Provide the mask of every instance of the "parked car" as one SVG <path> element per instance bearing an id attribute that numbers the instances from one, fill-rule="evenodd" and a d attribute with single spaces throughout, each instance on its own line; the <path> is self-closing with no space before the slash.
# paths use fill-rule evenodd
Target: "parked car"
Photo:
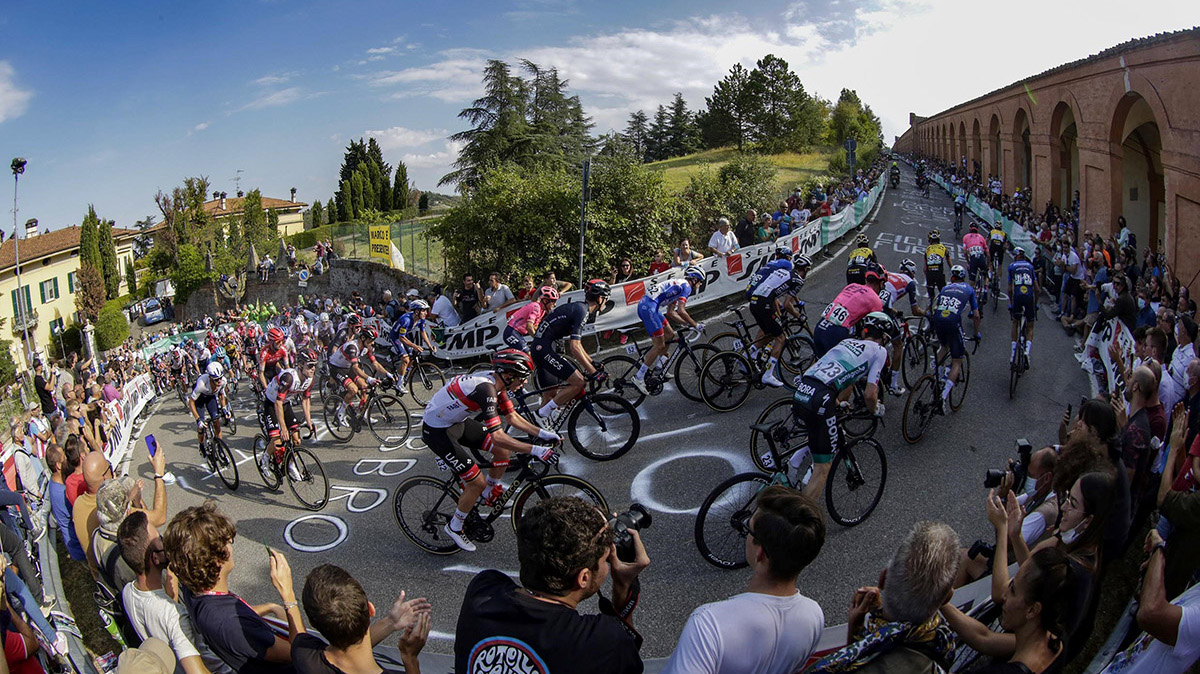
<path id="1" fill-rule="evenodd" d="M 158 299 L 154 298 L 147 299 L 143 306 L 144 325 L 149 326 L 165 320 L 166 316 L 162 306 Z"/>

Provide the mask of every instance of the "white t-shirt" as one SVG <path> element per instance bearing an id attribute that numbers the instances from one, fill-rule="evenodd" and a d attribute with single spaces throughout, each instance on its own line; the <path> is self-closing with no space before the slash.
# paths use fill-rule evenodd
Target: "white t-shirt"
<path id="1" fill-rule="evenodd" d="M 1066 265 L 1072 278 L 1079 280 L 1083 280 L 1086 275 L 1086 267 L 1082 262 L 1079 255 L 1074 248 L 1071 248 L 1066 259 Z M 1077 265 L 1074 273 L 1069 271 L 1070 265 Z"/>
<path id="2" fill-rule="evenodd" d="M 736 595 L 726 600 L 703 605 L 693 611 L 664 670 L 664 674 L 792 674 L 802 666 L 814 650 L 824 628 L 823 611 L 816 602 L 798 593 L 788 598 L 748 592 Z"/>
<path id="3" fill-rule="evenodd" d="M 1189 588 L 1172 603 L 1183 608 L 1174 648 L 1144 633 L 1129 647 L 1115 657 L 1102 674 L 1179 674 L 1185 671 L 1200 658 L 1200 583 Z"/>
<path id="4" fill-rule="evenodd" d="M 439 317 L 444 326 L 449 327 L 456 327 L 461 321 L 461 320 L 451 301 L 444 295 L 439 295 L 431 307 L 431 311 Z"/>
<path id="5" fill-rule="evenodd" d="M 727 254 L 737 249 L 738 246 L 736 237 L 731 228 L 730 232 L 723 234 L 718 228 L 709 239 L 708 246 L 722 254 Z"/>
<path id="6" fill-rule="evenodd" d="M 164 590 L 141 591 L 131 582 L 122 590 L 122 599 L 130 623 L 142 639 L 152 637 L 160 639 L 170 645 L 177 658 L 175 674 L 183 674 L 183 667 L 178 661 L 198 654 L 209 671 L 215 674 L 232 674 L 233 670 L 219 657 L 208 648 L 201 635 L 197 634 L 184 607 L 170 599 Z"/>

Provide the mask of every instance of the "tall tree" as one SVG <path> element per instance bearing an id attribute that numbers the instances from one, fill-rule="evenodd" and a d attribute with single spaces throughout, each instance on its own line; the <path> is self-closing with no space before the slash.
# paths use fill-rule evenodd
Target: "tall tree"
<path id="1" fill-rule="evenodd" d="M 106 298 L 105 283 L 98 269 L 90 264 L 81 264 L 76 277 L 77 287 L 76 285 L 75 305 L 80 314 L 90 321 L 94 322 L 98 316 L 105 303 Z"/>
<path id="2" fill-rule="evenodd" d="M 778 152 L 787 149 L 798 149 L 817 140 L 819 122 L 812 117 L 821 114 L 804 88 L 796 74 L 792 72 L 786 61 L 769 53 L 758 61 L 750 75 L 749 88 L 755 102 L 750 117 L 753 138 L 767 152 Z"/>
<path id="3" fill-rule="evenodd" d="M 364 200 L 368 207 L 383 210 L 382 201 L 383 203 L 382 194 L 384 185 L 382 171 L 379 165 L 373 159 L 366 164 L 366 171 L 364 175 L 367 184 L 370 186 L 369 197 L 365 195 Z"/>
<path id="4" fill-rule="evenodd" d="M 471 128 L 451 135 L 450 140 L 463 144 L 453 170 L 440 179 L 439 185 L 454 184 L 464 191 L 473 188 L 485 168 L 500 162 L 511 160 L 528 150 L 530 143 L 530 131 L 526 116 L 526 85 L 520 77 L 512 75 L 510 68 L 504 61 L 493 59 L 487 61 L 483 74 L 484 95 L 477 99 L 468 107 L 460 111 L 459 116 L 470 124 Z"/>
<path id="5" fill-rule="evenodd" d="M 403 210 L 409 206 L 409 188 L 406 165 L 401 161 L 395 166 L 395 177 L 392 202 L 395 210 Z"/>
<path id="6" fill-rule="evenodd" d="M 99 235 L 100 221 L 92 205 L 89 205 L 87 214 L 83 220 L 80 233 L 80 264 L 87 264 L 99 271 L 102 266 Z"/>
<path id="7" fill-rule="evenodd" d="M 751 118 L 754 108 L 755 99 L 750 90 L 750 73 L 740 63 L 734 65 L 723 79 L 717 83 L 712 96 L 706 99 L 707 112 L 698 120 L 706 147 L 714 148 L 734 144 L 740 151 L 750 136 Z"/>
<path id="8" fill-rule="evenodd" d="M 674 96 L 669 113 L 666 144 L 668 156 L 682 156 L 695 152 L 697 148 L 697 133 L 693 114 L 689 111 L 681 93 L 677 92 Z"/>
<path id="9" fill-rule="evenodd" d="M 149 233 L 149 229 L 155 225 L 155 215 L 148 215 L 143 219 L 136 222 L 135 225 L 139 233 L 133 240 L 133 255 L 134 259 L 140 259 L 148 254 L 154 243 L 153 238 Z"/>
<path id="10" fill-rule="evenodd" d="M 138 288 L 136 271 L 133 264 L 132 258 L 127 257 L 125 261 L 125 277 L 127 284 L 129 294 L 136 297 Z"/>
<path id="11" fill-rule="evenodd" d="M 630 114 L 626 129 L 624 136 L 631 146 L 637 157 L 644 161 L 647 147 L 648 131 L 648 118 L 643 110 L 639 110 Z"/>
<path id="12" fill-rule="evenodd" d="M 323 223 L 323 210 L 321 200 L 315 200 L 310 211 L 310 227 L 313 228 L 320 227 Z"/>
<path id="13" fill-rule="evenodd" d="M 246 194 L 242 204 L 242 230 L 247 243 L 253 243 L 260 256 L 271 250 L 268 246 L 277 236 L 277 232 L 272 232 L 269 227 L 267 215 L 263 210 L 260 190 L 255 189 Z"/>
<path id="14" fill-rule="evenodd" d="M 423 214 L 427 212 L 430 207 L 429 196 L 429 192 L 422 192 L 420 197 L 418 201 L 418 206 L 419 212 Z"/>
<path id="15" fill-rule="evenodd" d="M 360 177 L 362 185 L 362 199 L 363 209 L 377 209 L 377 201 L 374 186 L 374 182 L 371 176 L 370 167 L 370 163 L 361 168 L 357 174 Z"/>
<path id="16" fill-rule="evenodd" d="M 341 182 L 341 187 L 335 198 L 337 209 L 337 222 L 346 222 L 352 219 L 352 181 L 344 178 Z"/>
<path id="17" fill-rule="evenodd" d="M 350 179 L 351 190 L 350 207 L 351 219 L 356 219 L 360 217 L 364 209 L 364 186 L 361 172 L 355 172 Z"/>
<path id="18" fill-rule="evenodd" d="M 831 141 L 839 146 L 848 138 L 854 138 L 861 144 L 875 145 L 882 142 L 882 134 L 880 121 L 870 108 L 864 105 L 855 90 L 843 89 L 832 111 L 829 124 L 829 132 Z"/>
<path id="19" fill-rule="evenodd" d="M 654 161 L 668 158 L 669 126 L 669 115 L 664 105 L 659 105 L 657 109 L 649 130 L 647 142 L 647 160 Z"/>
<path id="20" fill-rule="evenodd" d="M 103 275 L 107 299 L 114 299 L 119 296 L 120 275 L 112 231 L 113 221 L 102 221 L 100 224 L 98 241 L 101 264 L 100 269 Z"/>

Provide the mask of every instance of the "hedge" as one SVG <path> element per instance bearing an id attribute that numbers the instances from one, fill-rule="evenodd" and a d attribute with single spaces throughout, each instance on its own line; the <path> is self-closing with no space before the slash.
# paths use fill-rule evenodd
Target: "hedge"
<path id="1" fill-rule="evenodd" d="M 103 352 L 116 347 L 130 336 L 130 326 L 121 305 L 116 300 L 106 303 L 99 314 L 95 326 L 95 337 L 98 349 Z"/>
<path id="2" fill-rule="evenodd" d="M 320 227 L 307 230 L 286 237 L 286 243 L 294 246 L 298 249 L 303 249 L 312 248 L 318 241 L 331 237 L 331 229 L 329 225 L 323 225 Z"/>

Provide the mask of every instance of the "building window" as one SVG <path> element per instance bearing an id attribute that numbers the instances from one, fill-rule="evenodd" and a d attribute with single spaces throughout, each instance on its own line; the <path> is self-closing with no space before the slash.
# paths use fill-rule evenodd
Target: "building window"
<path id="1" fill-rule="evenodd" d="M 32 313 L 32 307 L 29 286 L 23 286 L 18 289 L 11 291 L 11 295 L 13 311 L 13 316 L 20 317 L 23 313 L 28 314 Z"/>
<path id="2" fill-rule="evenodd" d="M 57 336 L 63 332 L 65 328 L 64 324 L 64 320 L 61 318 L 57 318 L 50 322 L 51 335 Z"/>
<path id="3" fill-rule="evenodd" d="M 41 302 L 44 304 L 56 300 L 60 297 L 59 292 L 57 277 L 40 283 Z"/>
<path id="4" fill-rule="evenodd" d="M 73 271 L 68 274 L 68 290 L 69 294 L 74 294 L 77 284 L 77 271 Z"/>

